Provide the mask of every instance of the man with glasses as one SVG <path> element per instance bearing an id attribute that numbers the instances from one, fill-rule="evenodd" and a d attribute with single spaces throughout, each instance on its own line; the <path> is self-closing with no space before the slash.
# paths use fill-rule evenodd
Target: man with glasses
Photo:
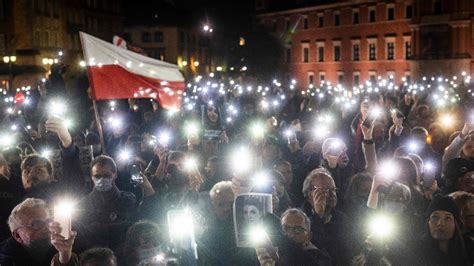
<path id="1" fill-rule="evenodd" d="M 325 168 L 317 168 L 307 175 L 303 184 L 303 194 L 306 200 L 302 207 L 302 209 L 311 220 L 312 242 L 319 248 L 326 250 L 334 261 L 332 262 L 337 265 L 349 265 L 352 254 L 350 241 L 353 237 L 345 214 L 335 209 L 337 204 L 337 189 L 334 181 L 330 173 Z"/>
<path id="2" fill-rule="evenodd" d="M 278 259 L 281 265 L 331 265 L 331 260 L 328 254 L 324 251 L 317 248 L 311 241 L 311 222 L 307 215 L 302 211 L 295 208 L 285 210 L 281 217 L 281 224 L 283 233 L 285 236 L 284 240 L 278 248 L 278 254 L 272 245 L 261 248 L 257 248 L 257 255 L 261 265 L 266 265 Z"/>
<path id="3" fill-rule="evenodd" d="M 57 197 L 66 193 L 71 195 L 82 196 L 85 186 L 85 181 L 81 171 L 79 155 L 79 150 L 73 142 L 71 136 L 63 119 L 58 117 L 52 117 L 46 121 L 45 128 L 50 132 L 57 134 L 59 141 L 59 146 L 61 150 L 61 162 L 63 170 L 63 174 L 61 178 L 55 179 L 53 173 L 53 166 L 51 162 L 47 157 L 36 154 L 32 154 L 28 156 L 22 161 L 21 166 L 22 183 L 26 193 L 25 198 L 38 198 L 43 199 L 50 203 Z"/>
<path id="4" fill-rule="evenodd" d="M 0 244 L 0 265 L 16 265 L 20 266 L 33 265 L 52 265 L 52 261 L 56 265 L 74 265 L 73 263 L 77 262 L 77 258 L 72 252 L 72 248 L 76 234 L 76 232 L 72 232 L 71 237 L 67 239 L 57 233 L 61 231 L 58 223 L 51 223 L 52 220 L 46 202 L 40 199 L 31 198 L 27 198 L 13 209 L 8 219 L 8 223 L 12 236 Z"/>

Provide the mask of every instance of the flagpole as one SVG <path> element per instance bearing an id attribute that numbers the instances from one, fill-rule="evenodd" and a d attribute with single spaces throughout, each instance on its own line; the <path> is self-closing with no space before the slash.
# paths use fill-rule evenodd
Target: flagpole
<path id="1" fill-rule="evenodd" d="M 105 154 L 107 153 L 104 139 L 102 127 L 98 110 L 97 106 L 96 101 L 97 100 L 93 99 L 93 105 L 95 116 L 96 123 L 100 139 L 100 141 L 102 148 L 102 153 Z"/>

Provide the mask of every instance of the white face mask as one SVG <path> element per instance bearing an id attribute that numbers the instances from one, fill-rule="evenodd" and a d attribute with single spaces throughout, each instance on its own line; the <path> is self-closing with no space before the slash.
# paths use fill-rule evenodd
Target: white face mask
<path id="1" fill-rule="evenodd" d="M 113 178 L 100 178 L 95 181 L 95 189 L 101 192 L 109 191 L 113 186 Z"/>
<path id="2" fill-rule="evenodd" d="M 332 168 L 336 168 L 338 163 L 338 160 L 340 156 L 328 155 L 326 155 L 326 159 L 328 162 L 329 167 Z"/>

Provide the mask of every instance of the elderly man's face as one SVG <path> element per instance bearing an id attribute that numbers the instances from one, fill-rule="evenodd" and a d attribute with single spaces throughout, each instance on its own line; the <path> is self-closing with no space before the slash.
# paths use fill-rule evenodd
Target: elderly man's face
<path id="1" fill-rule="evenodd" d="M 33 187 L 43 184 L 49 184 L 52 180 L 53 177 L 49 174 L 46 164 L 40 163 L 30 167 L 28 167 L 22 171 L 22 181 L 24 189 L 27 190 Z"/>
<path id="2" fill-rule="evenodd" d="M 310 228 L 306 228 L 305 219 L 302 215 L 298 214 L 292 214 L 290 213 L 282 218 L 281 224 L 282 224 L 283 233 L 298 244 L 302 246 L 306 244 L 310 241 Z"/>
<path id="3" fill-rule="evenodd" d="M 12 233 L 13 238 L 19 243 L 24 246 L 29 247 L 33 242 L 33 241 L 45 239 L 49 237 L 48 224 L 50 220 L 49 211 L 45 208 L 41 207 L 34 209 L 27 209 L 19 215 L 19 221 Z"/>

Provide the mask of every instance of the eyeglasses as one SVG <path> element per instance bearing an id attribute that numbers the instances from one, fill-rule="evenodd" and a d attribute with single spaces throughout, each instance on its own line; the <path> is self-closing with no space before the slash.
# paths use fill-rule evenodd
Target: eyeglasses
<path id="1" fill-rule="evenodd" d="M 48 224 L 53 221 L 51 218 L 47 218 L 49 219 L 41 220 L 35 220 L 29 225 L 22 225 L 15 229 L 15 231 L 25 228 L 30 228 L 35 231 L 39 231 L 42 230 L 47 227 Z"/>
<path id="2" fill-rule="evenodd" d="M 288 232 L 291 231 L 295 233 L 301 234 L 309 231 L 305 228 L 301 226 L 296 226 L 282 225 L 282 228 L 284 232 Z"/>
<path id="3" fill-rule="evenodd" d="M 315 186 L 311 186 L 310 191 L 314 191 L 329 192 L 335 193 L 339 190 L 336 188 L 326 188 Z"/>

